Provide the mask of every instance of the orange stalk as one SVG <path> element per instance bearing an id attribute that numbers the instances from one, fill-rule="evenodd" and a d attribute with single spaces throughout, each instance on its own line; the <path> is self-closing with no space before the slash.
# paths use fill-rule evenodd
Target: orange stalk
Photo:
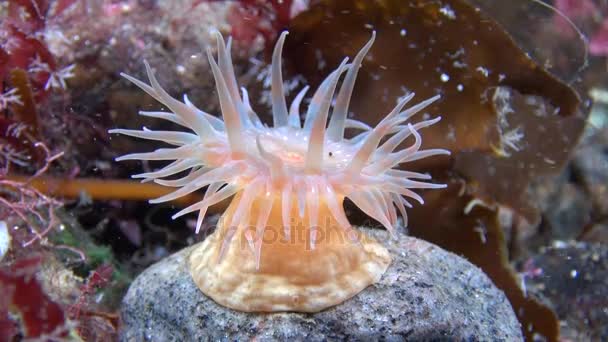
<path id="1" fill-rule="evenodd" d="M 27 182 L 36 189 L 46 194 L 57 197 L 78 198 L 84 192 L 93 199 L 98 200 L 147 200 L 165 195 L 175 189 L 152 183 L 141 183 L 136 181 L 119 179 L 99 179 L 89 178 L 71 179 L 48 177 L 38 177 L 30 180 L 28 176 L 21 176 L 9 175 L 7 179 L 19 182 Z M 194 193 L 174 200 L 173 202 L 180 205 L 188 205 L 202 200 L 202 194 Z M 226 205 L 215 206 L 215 208 L 224 209 Z"/>

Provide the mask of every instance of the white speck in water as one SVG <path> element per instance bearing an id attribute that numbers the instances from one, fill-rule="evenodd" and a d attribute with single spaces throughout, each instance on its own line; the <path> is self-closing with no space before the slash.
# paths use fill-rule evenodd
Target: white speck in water
<path id="1" fill-rule="evenodd" d="M 400 34 L 402 37 L 407 35 L 407 30 L 405 29 L 401 29 L 400 32 Z"/>
<path id="2" fill-rule="evenodd" d="M 374 28 L 373 25 L 369 24 L 365 24 L 364 27 L 368 29 L 373 29 Z"/>
<path id="3" fill-rule="evenodd" d="M 184 74 L 186 72 L 186 68 L 182 65 L 177 65 L 176 68 L 176 72 L 179 74 Z"/>
<path id="4" fill-rule="evenodd" d="M 0 261 L 8 251 L 10 249 L 11 241 L 11 236 L 9 232 L 8 227 L 5 221 L 0 221 Z"/>
<path id="5" fill-rule="evenodd" d="M 450 19 L 454 20 L 456 17 L 454 10 L 448 5 L 444 5 L 446 6 L 441 7 L 439 11 L 441 13 Z"/>
<path id="6" fill-rule="evenodd" d="M 448 74 L 442 73 L 440 77 L 441 81 L 443 82 L 447 82 L 451 79 L 450 78 Z"/>
<path id="7" fill-rule="evenodd" d="M 386 87 L 383 89 L 382 102 L 387 102 L 389 97 L 388 87 L 387 89 Z"/>
<path id="8" fill-rule="evenodd" d="M 464 55 L 465 53 L 465 49 L 462 47 L 461 47 L 453 53 L 446 53 L 449 58 L 454 59 L 458 58 L 459 57 Z"/>
<path id="9" fill-rule="evenodd" d="M 460 69 L 468 67 L 467 66 L 467 64 L 458 60 L 453 62 L 453 66 L 456 68 L 460 68 Z"/>
<path id="10" fill-rule="evenodd" d="M 96 296 L 95 301 L 97 303 L 101 303 L 102 299 L 103 301 L 104 296 L 105 296 L 103 292 L 101 292 Z"/>
<path id="11" fill-rule="evenodd" d="M 484 244 L 487 242 L 486 234 L 486 231 L 484 227 L 478 226 L 473 229 L 479 236 L 480 239 L 483 245 Z"/>
<path id="12" fill-rule="evenodd" d="M 317 66 L 318 70 L 322 70 L 326 66 L 326 62 L 324 59 L 321 51 L 317 49 L 316 51 L 315 49 L 315 56 L 317 60 Z"/>
<path id="13" fill-rule="evenodd" d="M 486 77 L 488 77 L 489 73 L 490 73 L 488 69 L 484 67 L 480 66 L 479 65 L 476 69 L 476 71 L 477 71 L 481 73 Z"/>
<path id="14" fill-rule="evenodd" d="M 456 141 L 456 133 L 455 129 L 453 125 L 449 124 L 448 126 L 448 130 L 447 137 L 446 135 L 447 140 L 452 141 Z"/>
<path id="15" fill-rule="evenodd" d="M 570 275 L 571 278 L 576 278 L 578 274 L 577 270 L 571 270 Z"/>
<path id="16" fill-rule="evenodd" d="M 462 92 L 464 90 L 464 86 L 462 84 L 458 84 L 457 87 L 456 87 L 459 92 Z"/>

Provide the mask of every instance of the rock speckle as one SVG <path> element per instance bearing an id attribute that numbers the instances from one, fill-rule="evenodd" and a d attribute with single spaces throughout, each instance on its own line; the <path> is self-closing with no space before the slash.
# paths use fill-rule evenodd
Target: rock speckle
<path id="1" fill-rule="evenodd" d="M 581 242 L 556 242 L 552 247 L 544 248 L 526 262 L 527 274 L 525 281 L 529 294 L 541 300 L 554 310 L 560 319 L 561 339 L 568 341 L 608 341 L 608 294 L 608 247 L 602 244 L 596 244 Z"/>
<path id="2" fill-rule="evenodd" d="M 132 284 L 123 301 L 121 313 L 123 323 L 121 341 L 186 341 L 255 339 L 259 341 L 276 340 L 305 340 L 310 341 L 333 340 L 439 340 L 443 339 L 511 341 L 522 340 L 521 328 L 506 297 L 480 269 L 463 259 L 427 242 L 406 236 L 390 239 L 384 230 L 364 230 L 383 243 L 393 255 L 393 262 L 379 283 L 373 285 L 349 300 L 337 306 L 315 314 L 288 313 L 256 314 L 238 312 L 220 306 L 199 291 L 188 274 L 187 257 L 191 248 L 184 249 L 152 266 L 141 274 Z"/>

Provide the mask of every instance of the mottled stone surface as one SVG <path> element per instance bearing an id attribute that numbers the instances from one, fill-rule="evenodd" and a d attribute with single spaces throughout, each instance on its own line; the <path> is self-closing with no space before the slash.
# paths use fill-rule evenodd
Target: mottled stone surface
<path id="1" fill-rule="evenodd" d="M 539 244 L 546 245 L 555 240 L 565 240 L 574 239 L 580 235 L 585 225 L 589 223 L 592 212 L 592 205 L 591 200 L 580 182 L 574 181 L 575 177 L 572 168 L 567 168 L 560 175 L 554 176 L 541 177 L 534 182 L 530 189 L 530 196 L 533 202 L 537 203 L 542 212 L 543 219 L 538 226 L 534 226 L 535 231 L 525 233 L 526 237 L 538 239 L 533 245 L 532 250 L 536 250 Z"/>
<path id="2" fill-rule="evenodd" d="M 556 242 L 552 247 L 544 248 L 526 262 L 525 276 L 525 283 L 529 294 L 540 299 L 554 310 L 560 319 L 561 338 L 565 341 L 608 341 L 608 247 L 603 244 L 597 244 L 578 242 Z"/>
<path id="3" fill-rule="evenodd" d="M 608 213 L 608 125 L 599 130 L 593 132 L 593 135 L 584 141 L 576 152 L 572 162 L 572 168 L 582 184 L 584 189 L 587 193 L 596 215 L 599 217 L 605 217 Z"/>
<path id="4" fill-rule="evenodd" d="M 186 262 L 190 249 L 185 249 L 150 267 L 133 282 L 123 301 L 121 313 L 123 323 L 121 341 L 184 341 L 215 340 L 304 340 L 308 341 L 333 340 L 374 340 L 384 338 L 388 340 L 435 340 L 440 339 L 512 341 L 522 340 L 520 326 L 507 299 L 480 269 L 461 258 L 424 241 L 402 235 L 390 240 L 385 230 L 364 230 L 374 236 L 389 249 L 395 259 L 380 281 L 344 303 L 316 314 L 285 313 L 265 314 L 254 314 L 238 312 L 220 306 L 200 292 L 191 279 Z"/>

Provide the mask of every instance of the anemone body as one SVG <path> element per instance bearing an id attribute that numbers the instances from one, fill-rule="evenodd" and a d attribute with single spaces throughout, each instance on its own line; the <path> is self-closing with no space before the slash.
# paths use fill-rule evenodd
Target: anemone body
<path id="1" fill-rule="evenodd" d="M 261 238 L 255 241 L 250 238 L 256 234 L 256 226 L 259 215 L 269 205 L 266 198 L 257 198 L 252 204 L 250 213 L 234 228 L 220 223 L 218 230 L 192 251 L 189 262 L 192 278 L 201 291 L 221 305 L 241 311 L 254 312 L 271 312 L 282 311 L 315 312 L 340 303 L 358 293 L 369 285 L 378 281 L 391 262 L 390 254 L 382 245 L 356 230 L 344 231 L 330 213 L 327 205 L 321 200 L 318 214 L 321 219 L 315 229 L 317 233 L 317 242 L 314 249 L 311 248 L 310 233 L 312 228 L 306 211 L 302 218 L 296 214 L 298 209 L 293 206 L 294 217 L 291 223 L 289 238 L 281 227 L 281 197 L 276 197 Z M 230 220 L 238 208 L 238 202 L 234 200 L 225 213 L 223 219 Z M 229 248 L 223 249 L 223 242 L 233 233 Z"/>
<path id="2" fill-rule="evenodd" d="M 116 160 L 168 160 L 172 162 L 159 170 L 132 176 L 178 189 L 150 202 L 158 203 L 172 200 L 206 187 L 204 199 L 176 213 L 173 218 L 198 211 L 196 233 L 200 229 L 208 207 L 232 196 L 234 200 L 223 217 L 214 238 L 204 242 L 205 247 L 192 254 L 191 265 L 194 279 L 202 290 L 224 305 L 247 311 L 265 311 L 286 310 L 316 311 L 350 297 L 379 278 L 391 261 L 381 246 L 353 231 L 341 205 L 345 196 L 392 233 L 400 215 L 407 226 L 406 207 L 411 207 L 408 198 L 423 203 L 422 199 L 412 188 L 443 188 L 442 184 L 429 183 L 430 175 L 396 169 L 400 164 L 450 152 L 440 149 L 421 150 L 421 137 L 418 131 L 437 122 L 440 118 L 410 123 L 410 118 L 438 99 L 436 96 L 405 109 L 413 94 L 404 98 L 373 128 L 360 121 L 347 118 L 348 108 L 356 77 L 362 62 L 374 42 L 375 33 L 350 64 L 346 58 L 320 85 L 313 95 L 302 121 L 299 107 L 309 87 L 300 90 L 288 109 L 284 95 L 281 68 L 281 53 L 287 32 L 282 32 L 274 49 L 271 69 L 272 127 L 266 126 L 252 109 L 245 89 L 238 89 L 230 54 L 230 39 L 226 45 L 220 33 L 216 33 L 218 61 L 207 51 L 217 88 L 223 120 L 198 109 L 184 96 L 183 102 L 174 99 L 162 89 L 149 65 L 145 62 L 150 85 L 124 74 L 130 80 L 168 108 L 171 112 L 140 112 L 141 115 L 168 120 L 186 128 L 189 132 L 115 129 L 109 132 L 162 141 L 174 146 L 150 152 L 125 155 Z M 270 291 L 269 297 L 256 298 L 261 304 L 240 306 L 231 304 L 256 292 L 234 297 L 235 289 L 218 284 L 235 283 L 221 277 L 231 277 L 230 273 L 250 274 L 249 288 L 264 288 L 259 276 L 285 276 L 288 284 L 315 284 L 314 290 L 292 288 L 281 295 L 289 302 L 308 302 L 301 299 L 318 291 L 318 276 L 302 281 L 306 276 L 297 269 L 334 268 L 321 283 L 339 278 L 343 280 L 362 269 L 366 270 L 354 288 L 322 304 L 304 305 L 266 305 L 276 300 Z M 334 243 L 325 237 L 338 230 L 343 237 L 357 238 L 351 243 Z M 307 238 L 293 239 L 294 226 L 303 226 Z M 346 139 L 343 132 L 348 128 L 359 130 L 359 134 Z M 398 147 L 410 136 L 414 142 L 404 150 Z M 329 256 L 338 266 L 315 261 Z M 269 233 L 279 231 L 281 239 L 267 239 Z M 343 73 L 344 75 L 332 109 L 331 104 Z M 277 247 L 276 241 L 291 243 L 291 247 Z M 175 179 L 170 177 L 188 170 L 188 175 Z M 219 273 L 221 263 L 229 266 Z M 301 262 L 290 263 L 295 258 Z"/>

